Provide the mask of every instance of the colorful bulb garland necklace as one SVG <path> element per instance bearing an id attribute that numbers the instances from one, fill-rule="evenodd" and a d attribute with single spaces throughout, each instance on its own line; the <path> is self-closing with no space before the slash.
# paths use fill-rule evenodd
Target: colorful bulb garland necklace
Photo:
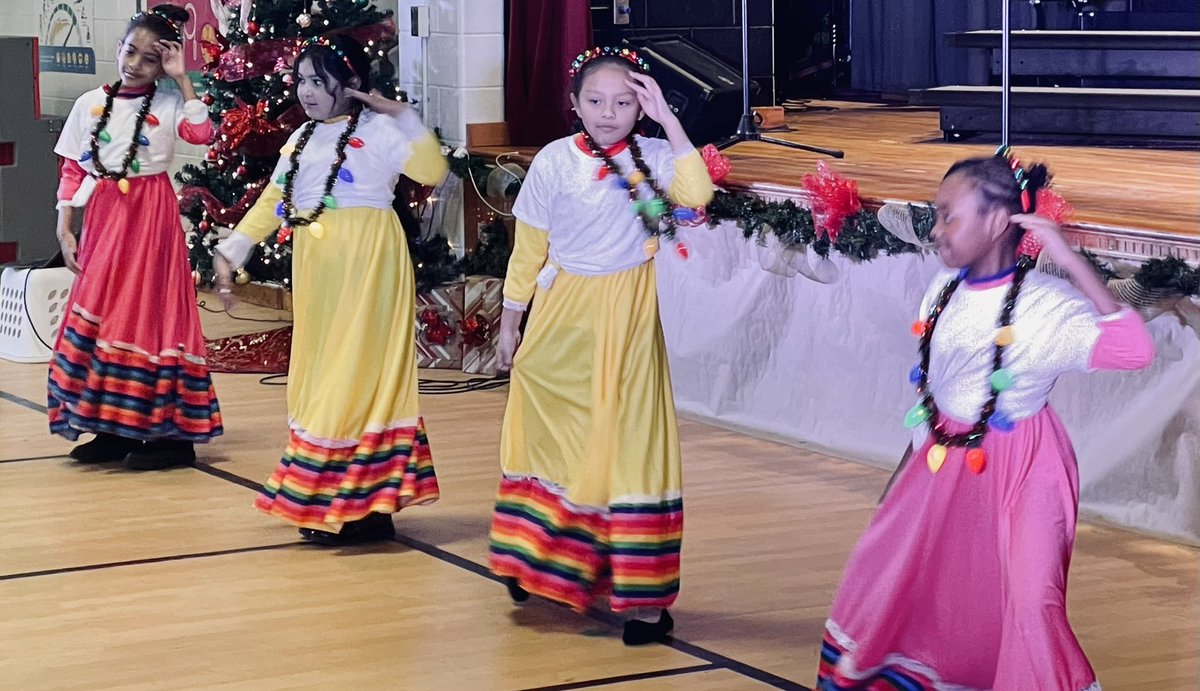
<path id="1" fill-rule="evenodd" d="M 1035 267 L 1037 254 L 1040 248 L 1028 233 L 1018 249 L 1018 257 L 1011 283 L 1003 301 L 993 342 L 992 371 L 988 378 L 990 393 L 980 412 L 979 418 L 968 431 L 956 434 L 947 433 L 941 426 L 938 408 L 929 387 L 928 376 L 932 336 L 938 322 L 954 293 L 965 278 L 965 270 L 944 286 L 925 320 L 914 322 L 912 332 L 920 338 L 919 351 L 921 361 L 910 373 L 910 378 L 922 400 L 907 413 L 904 424 L 911 428 L 927 422 L 935 442 L 928 451 L 926 461 L 931 471 L 936 473 L 944 463 L 949 447 L 966 448 L 966 466 L 975 474 L 983 472 L 987 459 L 981 443 L 990 426 L 1001 431 L 1011 431 L 1015 424 L 1003 413 L 996 410 L 999 395 L 1013 385 L 1012 373 L 1004 366 L 1003 358 L 1006 347 L 1015 342 L 1012 322 L 1016 301 L 1028 271 Z M 1028 179 L 1018 160 L 1012 157 L 1005 146 L 995 154 L 1004 158 L 1012 170 L 1021 190 L 1021 205 L 1024 212 L 1031 211 L 1031 196 L 1028 190 Z"/>
<path id="2" fill-rule="evenodd" d="M 612 174 L 620 186 L 628 191 L 633 208 L 639 217 L 646 231 L 652 236 L 663 235 L 669 238 L 674 238 L 677 220 L 691 220 L 680 216 L 684 213 L 695 215 L 690 209 L 678 209 L 671 213 L 667 213 L 670 208 L 666 195 L 654 179 L 650 169 L 643 159 L 638 145 L 632 132 L 626 140 L 635 169 L 627 175 L 623 174 L 614 159 L 599 146 L 585 129 L 581 134 L 584 142 L 593 156 L 601 159 L 603 165 L 598 172 L 597 179 L 602 180 Z M 647 186 L 655 196 L 642 200 L 639 190 L 642 185 Z"/>
<path id="3" fill-rule="evenodd" d="M 106 94 L 105 102 L 99 113 L 94 113 L 100 117 L 91 133 L 90 148 L 80 156 L 80 162 L 92 161 L 95 178 L 115 180 L 120 191 L 124 194 L 128 193 L 130 186 L 127 176 L 129 172 L 138 173 L 141 165 L 136 158 L 139 146 L 150 146 L 150 141 L 142 132 L 144 125 L 148 123 L 152 126 L 158 125 L 159 121 L 150 111 L 157 87 L 156 82 L 151 84 L 142 99 L 142 103 L 136 118 L 134 132 L 131 142 L 119 170 L 110 170 L 101 161 L 99 148 L 101 143 L 109 143 L 112 139 L 106 128 L 112 113 L 114 100 L 123 82 L 119 80 L 113 84 L 103 87 Z"/>
<path id="4" fill-rule="evenodd" d="M 332 194 L 332 190 L 337 181 L 353 182 L 353 177 L 348 170 L 341 168 L 346 158 L 346 145 L 358 148 L 363 145 L 362 140 L 352 136 L 357 126 L 360 112 L 355 110 L 350 116 L 346 127 L 339 137 L 335 149 L 335 158 L 326 179 L 321 200 L 309 216 L 299 216 L 294 206 L 294 189 L 295 179 L 299 166 L 299 158 L 315 130 L 317 122 L 312 120 L 306 123 L 289 155 L 289 169 L 278 178 L 276 182 L 284 187 L 283 198 L 276 209 L 276 213 L 283 219 L 276 237 L 277 243 L 284 244 L 291 236 L 294 227 L 308 226 L 312 234 L 319 239 L 323 234 L 323 228 L 317 220 L 326 208 L 337 208 L 336 201 Z"/>

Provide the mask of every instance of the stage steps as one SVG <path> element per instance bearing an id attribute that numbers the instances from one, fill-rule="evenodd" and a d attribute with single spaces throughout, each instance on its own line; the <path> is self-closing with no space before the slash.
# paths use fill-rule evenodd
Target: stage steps
<path id="1" fill-rule="evenodd" d="M 1019 134 L 1086 135 L 1102 138 L 1141 137 L 1195 143 L 1200 134 L 1200 89 L 1129 89 L 1046 87 L 1014 87 L 1011 92 L 1010 115 L 1010 132 Z M 1001 124 L 1001 88 L 997 86 L 944 86 L 910 92 L 910 104 L 940 108 L 940 127 L 947 140 L 984 133 L 999 133 Z"/>
<path id="2" fill-rule="evenodd" d="M 1200 145 L 1200 31 L 1162 31 L 1021 30 L 1010 33 L 1010 64 L 1014 82 L 1010 111 L 1010 131 L 1015 134 L 1066 135 L 1104 144 L 1113 139 L 1153 140 L 1191 146 Z M 988 86 L 957 85 L 910 91 L 910 104 L 939 107 L 942 133 L 947 140 L 1000 131 L 1000 87 L 995 85 L 1001 71 L 1001 33 L 997 29 L 946 33 L 946 44 L 957 48 L 990 50 L 994 83 Z"/>

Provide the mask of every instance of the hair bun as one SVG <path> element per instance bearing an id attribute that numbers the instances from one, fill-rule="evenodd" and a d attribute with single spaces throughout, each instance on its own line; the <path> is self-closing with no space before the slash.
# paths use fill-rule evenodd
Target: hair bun
<path id="1" fill-rule="evenodd" d="M 1047 186 L 1050 180 L 1050 176 L 1047 166 L 1041 163 L 1037 163 L 1029 166 L 1026 170 L 1027 187 L 1033 195 L 1039 190 Z"/>

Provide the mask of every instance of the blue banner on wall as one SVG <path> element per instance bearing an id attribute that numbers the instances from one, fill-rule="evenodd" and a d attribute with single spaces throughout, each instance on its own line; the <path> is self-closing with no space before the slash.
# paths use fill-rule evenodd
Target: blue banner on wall
<path id="1" fill-rule="evenodd" d="M 69 46 L 44 46 L 39 47 L 39 67 L 41 72 L 59 72 L 89 74 L 95 74 L 95 57 L 93 48 Z"/>

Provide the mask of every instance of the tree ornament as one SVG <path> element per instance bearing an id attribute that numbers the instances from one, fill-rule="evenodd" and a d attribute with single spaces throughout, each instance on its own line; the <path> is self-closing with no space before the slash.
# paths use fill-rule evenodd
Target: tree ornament
<path id="1" fill-rule="evenodd" d="M 238 270 L 235 276 L 235 283 L 239 285 L 245 285 L 251 282 L 251 277 L 249 273 L 243 268 Z"/>
<path id="2" fill-rule="evenodd" d="M 306 12 L 297 16 L 296 22 L 300 27 L 304 28 L 308 28 L 311 24 L 313 19 L 311 15 Z"/>
<path id="3" fill-rule="evenodd" d="M 246 24 L 246 33 L 251 36 L 255 36 L 259 33 L 260 27 L 257 21 L 253 20 L 249 20 Z"/>

